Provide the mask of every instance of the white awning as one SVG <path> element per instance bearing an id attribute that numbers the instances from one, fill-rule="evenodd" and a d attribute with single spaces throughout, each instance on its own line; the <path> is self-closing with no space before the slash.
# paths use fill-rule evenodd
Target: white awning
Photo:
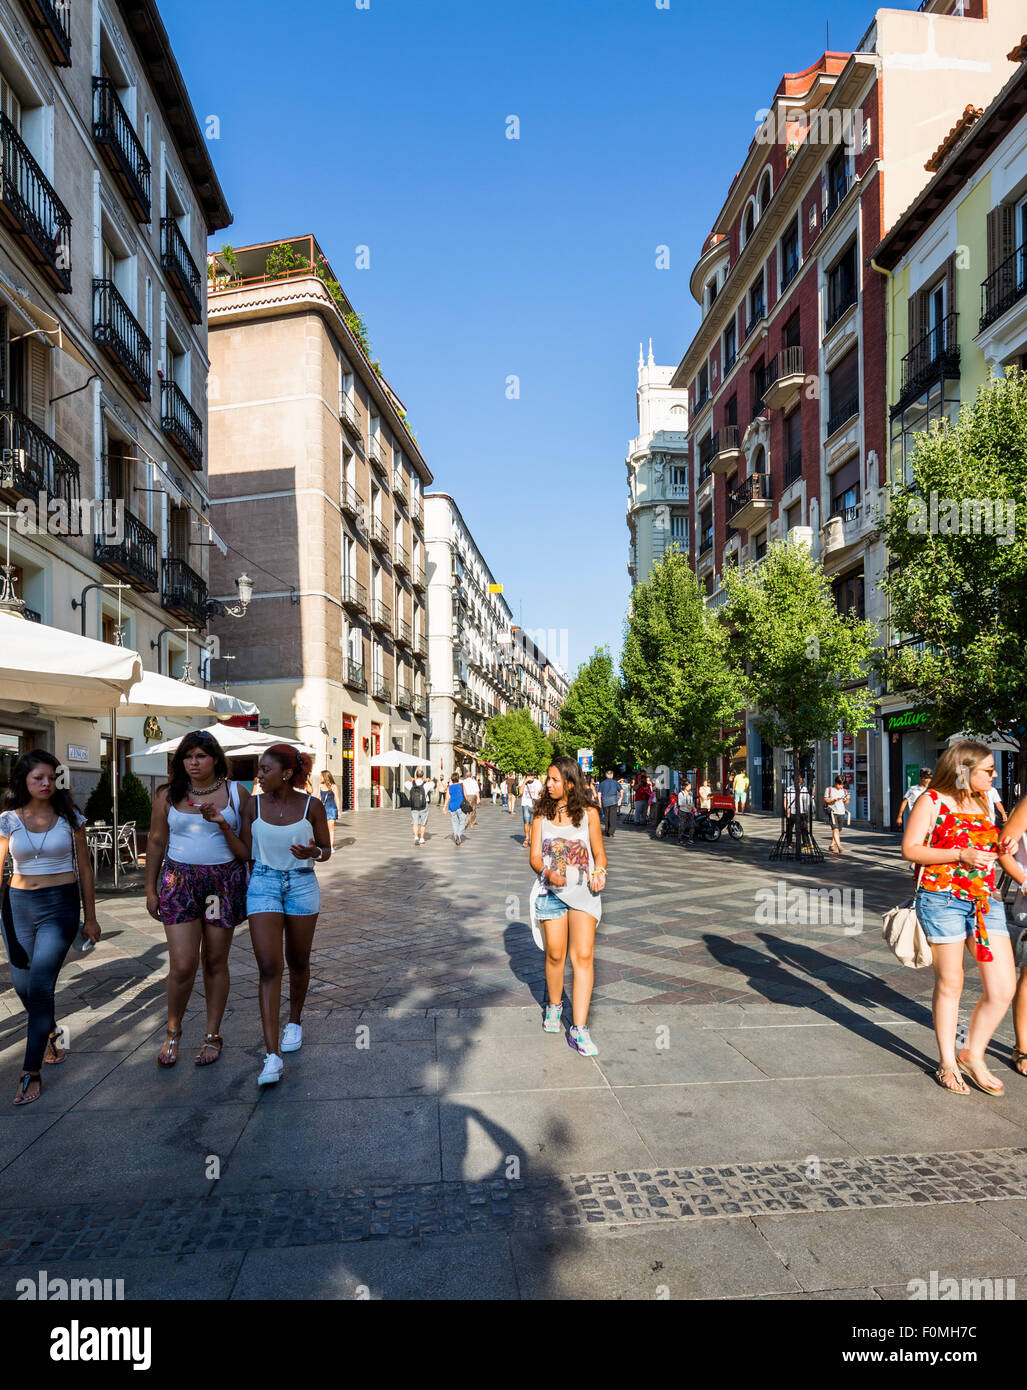
<path id="1" fill-rule="evenodd" d="M 142 662 L 136 651 L 0 613 L 0 698 L 6 709 L 54 708 L 79 713 L 91 713 L 108 709 L 142 678 Z"/>

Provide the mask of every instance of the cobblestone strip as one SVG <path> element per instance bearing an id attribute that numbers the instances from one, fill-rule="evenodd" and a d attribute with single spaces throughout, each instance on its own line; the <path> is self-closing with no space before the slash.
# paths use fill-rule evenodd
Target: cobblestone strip
<path id="1" fill-rule="evenodd" d="M 1027 1177 L 1027 1148 L 920 1156 L 913 1155 L 696 1168 L 689 1170 L 622 1171 L 532 1182 L 499 1180 L 482 1183 L 447 1183 L 232 1195 L 73 1206 L 0 1210 L 0 1266 L 51 1261 L 186 1254 L 442 1234 L 457 1235 L 738 1216 L 745 1217 L 860 1208 L 972 1202 L 1024 1196 Z"/>

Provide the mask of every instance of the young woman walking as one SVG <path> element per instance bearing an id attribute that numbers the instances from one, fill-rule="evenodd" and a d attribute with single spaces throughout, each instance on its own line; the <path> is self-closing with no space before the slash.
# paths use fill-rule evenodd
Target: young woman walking
<path id="1" fill-rule="evenodd" d="M 1011 857 L 999 851 L 999 835 L 987 812 L 987 792 L 995 771 L 993 752 L 982 743 L 963 739 L 947 749 L 938 760 L 930 789 L 918 798 L 910 814 L 901 846 L 904 859 L 923 867 L 915 898 L 917 915 L 932 948 L 935 982 L 932 1009 L 941 1062 L 934 1076 L 941 1087 L 955 1094 L 969 1094 L 964 1075 L 979 1089 L 993 1096 L 1004 1094 L 1004 1084 L 988 1069 L 984 1053 L 1015 992 L 1015 971 L 1004 906 L 995 893 L 996 862 L 1016 878 L 1021 877 Z M 963 979 L 963 950 L 968 947 L 977 961 L 983 991 L 972 1013 L 966 1047 L 956 1054 L 955 1037 Z"/>
<path id="2" fill-rule="evenodd" d="M 335 780 L 329 770 L 323 769 L 320 775 L 320 799 L 324 807 L 329 829 L 330 846 L 334 851 L 334 844 L 336 825 L 339 814 Z"/>
<path id="3" fill-rule="evenodd" d="M 450 779 L 448 790 L 447 808 L 450 813 L 454 844 L 458 846 L 461 844 L 465 829 L 467 817 L 462 808 L 464 801 L 464 791 L 462 781 L 458 773 L 454 772 Z"/>
<path id="4" fill-rule="evenodd" d="M 44 750 L 34 750 L 17 759 L 0 816 L 0 866 L 10 851 L 15 869 L 3 901 L 2 934 L 11 970 L 12 984 L 28 1015 L 28 1024 L 23 1069 L 13 1104 L 31 1104 L 41 1095 L 41 1063 L 60 1064 L 67 1055 L 59 1045 L 54 996 L 57 978 L 66 955 L 79 933 L 80 889 L 84 920 L 82 935 L 95 944 L 101 934 L 95 915 L 94 883 L 84 830 L 85 818 L 78 812 L 69 792 L 59 785 L 60 765 L 54 756 Z"/>
<path id="5" fill-rule="evenodd" d="M 263 754 L 257 771 L 263 794 L 248 805 L 241 835 L 254 864 L 247 895 L 251 942 L 260 973 L 259 998 L 266 1054 L 258 1085 L 278 1083 L 284 1071 L 282 1054 L 302 1048 L 301 1014 L 309 983 L 309 959 L 320 906 L 320 891 L 312 864 L 329 860 L 332 852 L 325 810 L 320 801 L 295 789 L 305 784 L 311 769 L 310 755 L 300 753 L 290 744 L 275 744 Z M 290 1017 L 279 1044 L 279 1024 L 282 976 L 287 962 L 290 982 Z"/>
<path id="6" fill-rule="evenodd" d="M 169 951 L 169 971 L 166 984 L 168 1017 L 166 1037 L 157 1055 L 158 1066 L 171 1067 L 177 1063 L 183 1016 L 202 960 L 207 1030 L 194 1064 L 202 1066 L 218 1061 L 224 1042 L 219 1032 L 230 988 L 228 959 L 235 928 L 246 918 L 246 863 L 249 853 L 240 836 L 242 816 L 250 797 L 245 789 L 229 778 L 225 753 L 215 738 L 204 730 L 186 734 L 173 755 L 168 783 L 158 788 L 154 799 L 146 853 L 146 904 L 149 915 L 163 924 Z"/>
<path id="7" fill-rule="evenodd" d="M 531 894 L 532 920 L 539 923 L 544 940 L 547 999 L 542 1030 L 551 1033 L 560 1032 L 566 959 L 569 951 L 572 967 L 572 1024 L 567 1041 L 583 1056 L 596 1056 L 599 1050 L 590 1037 L 587 1021 L 594 980 L 594 943 L 597 924 L 601 917 L 601 893 L 606 883 L 606 857 L 599 811 L 589 803 L 580 768 L 575 759 L 561 755 L 549 767 L 531 830 L 530 862 L 538 877 Z"/>
<path id="8" fill-rule="evenodd" d="M 831 839 L 828 847 L 829 852 L 842 853 L 840 833 L 847 820 L 845 811 L 850 799 L 843 776 L 837 774 L 832 785 L 824 794 L 824 803 L 832 829 Z"/>

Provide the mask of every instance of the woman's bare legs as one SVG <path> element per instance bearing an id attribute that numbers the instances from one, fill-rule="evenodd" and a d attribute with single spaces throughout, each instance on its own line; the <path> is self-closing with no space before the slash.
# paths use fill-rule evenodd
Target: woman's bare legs
<path id="1" fill-rule="evenodd" d="M 565 970 L 568 947 L 568 919 L 566 915 L 541 922 L 545 945 L 545 973 L 548 1002 L 554 1006 L 561 1005 L 563 994 Z"/>
<path id="2" fill-rule="evenodd" d="M 935 978 L 932 1000 L 932 1015 L 939 1052 L 940 1065 L 942 1069 L 958 1071 L 955 1049 L 955 1040 L 959 1005 L 963 984 L 962 956 L 965 944 L 961 941 L 941 944 L 931 943 Z M 961 1092 L 970 1090 L 965 1082 L 960 1083 L 950 1074 L 941 1083 L 948 1089 Z"/>
<path id="3" fill-rule="evenodd" d="M 968 1063 L 987 1085 L 1001 1086 L 1001 1081 L 991 1073 L 985 1061 L 985 1053 L 1014 996 L 1016 988 L 1016 974 L 1009 937 L 996 935 L 991 938 L 991 948 L 994 958 L 991 962 L 977 962 L 983 991 L 971 1015 L 967 1043 L 958 1056 Z"/>
<path id="4" fill-rule="evenodd" d="M 583 911 L 571 909 L 568 913 L 569 925 L 569 951 L 572 967 L 572 1019 L 575 1026 L 586 1027 L 594 982 L 594 946 L 597 923 L 595 918 Z"/>

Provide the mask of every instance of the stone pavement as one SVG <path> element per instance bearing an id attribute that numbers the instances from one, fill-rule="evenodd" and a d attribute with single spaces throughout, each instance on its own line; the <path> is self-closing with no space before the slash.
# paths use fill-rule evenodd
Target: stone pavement
<path id="1" fill-rule="evenodd" d="M 433 809 L 428 846 L 414 850 L 405 812 L 350 815 L 339 824 L 336 857 L 319 873 L 323 894 L 301 1052 L 287 1056 L 284 1081 L 261 1091 L 256 975 L 245 929 L 236 932 L 225 1054 L 212 1068 L 191 1065 L 204 1027 L 199 979 L 177 1068 L 158 1070 L 166 954 L 162 932 L 137 897 L 105 899 L 101 948 L 70 961 L 62 974 L 58 1014 L 71 1035 L 68 1062 L 45 1070 L 43 1097 L 29 1109 L 0 1108 L 0 1297 L 11 1298 L 22 1277 L 123 1278 L 126 1297 L 906 1298 L 911 1278 L 1012 1278 L 1027 1291 L 1027 1085 L 1005 1068 L 1013 1033 L 1007 1019 L 993 1048 L 1007 1096 L 952 1098 L 932 1083 L 931 972 L 904 971 L 881 943 L 879 912 L 910 891 L 893 836 L 851 829 L 844 859 L 800 867 L 767 863 L 777 823 L 748 815 L 744 842 L 679 848 L 622 825 L 610 847 L 610 877 L 598 942 L 593 1030 L 601 1056 L 585 1060 L 539 1026 L 544 971 L 526 923 L 531 880 L 517 820 L 487 805 L 462 847 L 448 840 L 449 816 Z M 23 1048 L 23 1017 L 4 970 L 0 983 L 0 1073 L 13 1093 Z M 978 994 L 968 975 L 964 1018 Z"/>

